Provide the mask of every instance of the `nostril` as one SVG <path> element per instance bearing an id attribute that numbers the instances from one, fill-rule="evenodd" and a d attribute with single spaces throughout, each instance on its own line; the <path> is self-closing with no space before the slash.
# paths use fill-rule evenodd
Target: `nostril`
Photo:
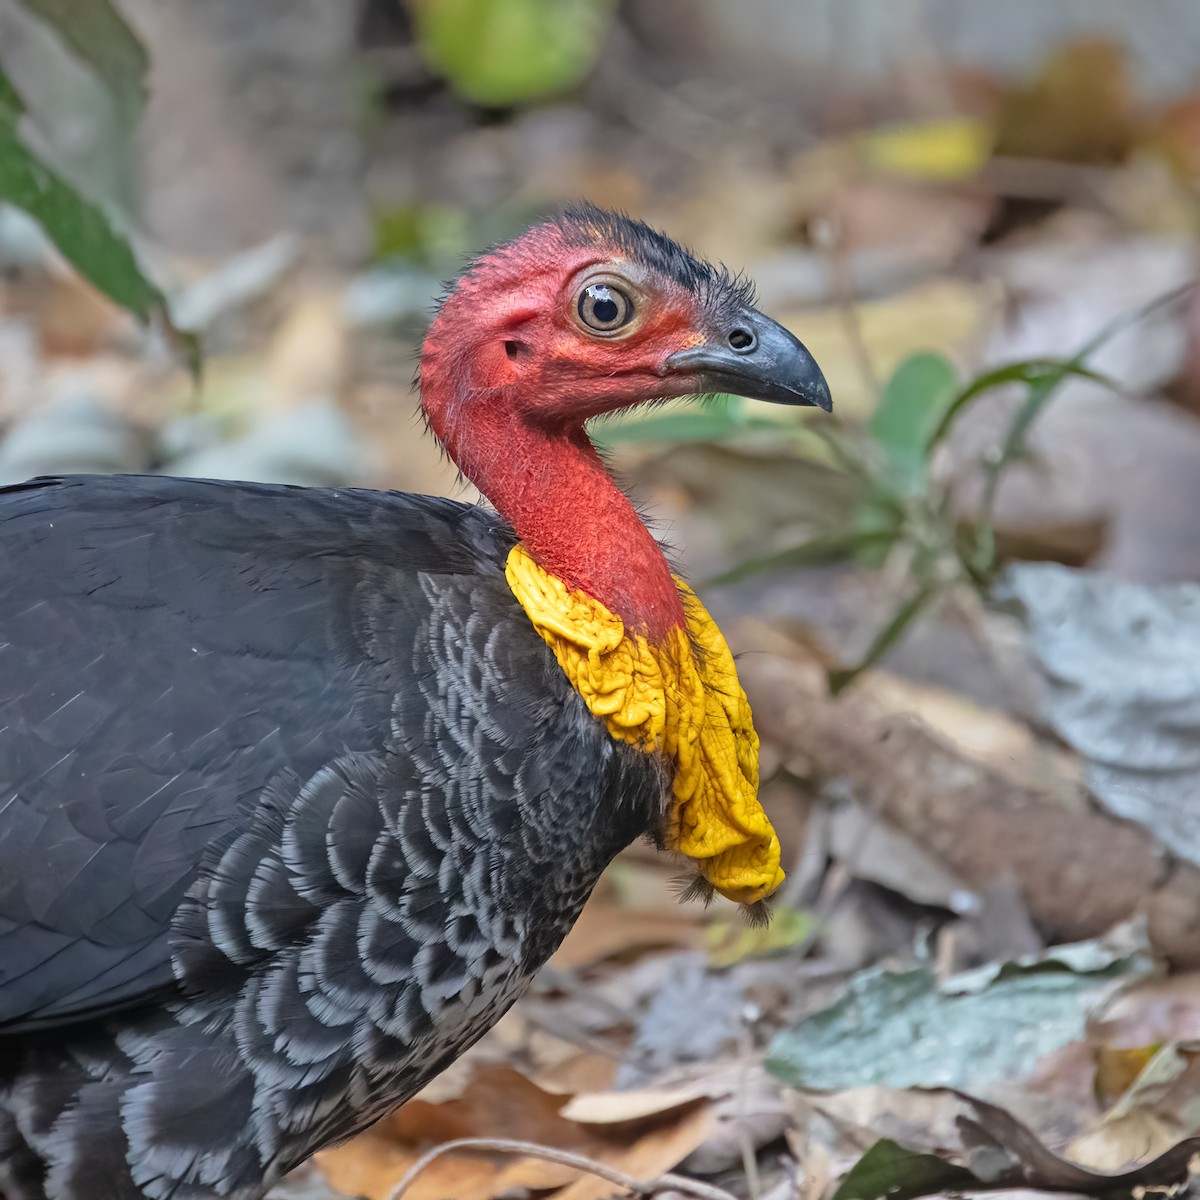
<path id="1" fill-rule="evenodd" d="M 747 353 L 754 350 L 757 346 L 757 338 L 752 330 L 742 327 L 738 327 L 729 332 L 728 343 L 733 350 L 740 353 Z"/>

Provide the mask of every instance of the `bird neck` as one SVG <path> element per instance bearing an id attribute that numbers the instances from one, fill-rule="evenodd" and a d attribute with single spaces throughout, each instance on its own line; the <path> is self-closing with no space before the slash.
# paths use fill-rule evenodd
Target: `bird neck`
<path id="1" fill-rule="evenodd" d="M 431 423 L 454 461 L 512 526 L 536 564 L 568 585 L 599 601 L 633 632 L 641 632 L 656 641 L 686 624 L 683 603 L 663 552 L 601 460 L 581 424 L 548 429 L 521 415 L 519 405 L 475 402 L 468 420 L 454 421 L 451 428 L 439 428 L 439 406 L 426 394 L 425 407 Z"/>

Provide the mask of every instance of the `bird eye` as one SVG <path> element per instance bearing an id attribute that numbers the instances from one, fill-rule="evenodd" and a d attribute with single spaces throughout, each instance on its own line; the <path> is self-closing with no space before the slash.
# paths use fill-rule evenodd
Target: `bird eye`
<path id="1" fill-rule="evenodd" d="M 593 283 L 583 289 L 578 299 L 578 311 L 580 319 L 587 328 L 602 333 L 613 333 L 629 323 L 634 313 L 634 304 L 627 294 L 612 284 L 604 283 Z"/>

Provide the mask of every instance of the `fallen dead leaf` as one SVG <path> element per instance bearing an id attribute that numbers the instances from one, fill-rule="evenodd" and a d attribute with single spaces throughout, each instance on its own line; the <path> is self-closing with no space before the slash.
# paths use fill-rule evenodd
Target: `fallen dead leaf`
<path id="1" fill-rule="evenodd" d="M 603 960 L 628 956 L 655 948 L 696 949 L 703 943 L 703 922 L 700 910 L 680 909 L 676 912 L 637 911 L 623 905 L 597 900 L 587 904 L 573 928 L 549 963 L 552 969 L 569 970 L 593 966 Z"/>
<path id="2" fill-rule="evenodd" d="M 757 1056 L 714 1070 L 710 1067 L 696 1082 L 705 1088 L 713 1099 L 713 1124 L 703 1145 L 690 1154 L 681 1166 L 681 1171 L 706 1177 L 744 1168 L 745 1163 L 761 1149 L 785 1136 L 791 1124 L 790 1090 L 766 1072 Z"/>
<path id="3" fill-rule="evenodd" d="M 1084 1167 L 1103 1172 L 1116 1172 L 1150 1160 L 1164 1153 L 1181 1140 L 1181 1131 L 1158 1115 L 1142 1110 L 1121 1113 L 1101 1123 L 1099 1127 L 1073 1140 L 1067 1148 L 1066 1157 Z"/>
<path id="4" fill-rule="evenodd" d="M 650 1180 L 674 1168 L 707 1139 L 714 1118 L 709 1107 L 700 1105 L 685 1112 L 666 1126 L 648 1131 L 619 1153 L 611 1152 L 602 1160 L 637 1179 Z M 583 1175 L 556 1196 L 554 1200 L 600 1200 L 613 1194 L 612 1183 L 594 1176 Z"/>
<path id="5" fill-rule="evenodd" d="M 827 1194 L 834 1175 L 831 1152 L 825 1145 L 805 1139 L 795 1131 L 789 1130 L 787 1134 L 788 1144 L 799 1166 L 796 1182 L 798 1200 L 819 1200 Z"/>
<path id="6" fill-rule="evenodd" d="M 1124 1048 L 1101 1044 L 1094 1049 L 1095 1065 L 1094 1090 L 1099 1101 L 1106 1105 L 1111 1104 L 1130 1088 L 1160 1048 L 1158 1043 L 1140 1047 Z"/>
<path id="7" fill-rule="evenodd" d="M 1141 984 L 1118 997 L 1105 1015 L 1105 1020 L 1094 1028 L 1094 1037 L 1109 1045 L 1125 1047 L 1140 1047 L 1155 1043 L 1200 1041 L 1200 972 L 1190 971 Z"/>
<path id="8" fill-rule="evenodd" d="M 640 1178 L 652 1178 L 674 1167 L 703 1142 L 713 1120 L 711 1109 L 697 1093 L 633 1097 L 632 1102 L 617 1092 L 607 1099 L 596 1093 L 584 1100 L 583 1112 L 609 1118 L 588 1124 L 563 1114 L 570 1098 L 545 1091 L 510 1067 L 494 1066 L 480 1071 L 459 1098 L 439 1103 L 415 1099 L 356 1139 L 318 1155 L 318 1166 L 331 1184 L 347 1194 L 383 1200 L 430 1147 L 462 1138 L 477 1137 L 532 1142 L 580 1154 Z M 612 1183 L 581 1174 L 577 1169 L 528 1157 L 510 1161 L 499 1155 L 457 1152 L 438 1157 L 409 1189 L 408 1200 L 489 1200 L 518 1188 L 545 1191 L 562 1188 L 555 1200 L 599 1200 L 613 1191 Z"/>
<path id="9" fill-rule="evenodd" d="M 532 1076 L 535 1082 L 545 1090 L 575 1095 L 605 1091 L 613 1086 L 617 1065 L 616 1059 L 597 1053 L 582 1051 L 574 1054 L 562 1061 L 538 1069 Z"/>
<path id="10" fill-rule="evenodd" d="M 892 826 L 890 822 L 848 800 L 832 813 L 830 853 L 853 876 L 888 888 L 916 903 L 960 913 L 972 911 L 978 903 L 970 890 L 939 858 L 914 839 Z"/>
<path id="11" fill-rule="evenodd" d="M 898 1089 L 876 1085 L 869 1085 L 835 1092 L 794 1094 L 790 1098 L 798 1119 L 805 1119 L 811 1109 L 820 1112 L 848 1136 L 849 1142 L 864 1149 L 877 1137 L 890 1138 L 915 1150 L 932 1152 L 953 1145 L 955 1141 L 954 1107 L 946 1092 L 934 1089 Z"/>
<path id="12" fill-rule="evenodd" d="M 679 1088 L 665 1089 L 645 1088 L 626 1091 L 614 1091 L 575 1095 L 560 1111 L 561 1116 L 583 1124 L 594 1125 L 622 1124 L 663 1115 L 689 1105 L 706 1096 L 706 1091 L 696 1088 Z"/>
<path id="13" fill-rule="evenodd" d="M 544 1091 L 510 1068 L 499 1066 L 482 1069 L 459 1098 L 438 1103 L 415 1099 L 356 1139 L 318 1155 L 318 1165 L 330 1183 L 347 1194 L 383 1200 L 429 1146 L 470 1136 L 500 1137 L 556 1143 L 562 1132 L 558 1111 L 567 1099 Z M 450 1195 L 460 1200 L 486 1200 L 506 1186 L 559 1187 L 574 1177 L 573 1173 L 552 1164 L 533 1162 L 500 1163 L 485 1156 L 447 1155 L 435 1161 L 409 1191 L 413 1200 L 442 1200 Z"/>
<path id="14" fill-rule="evenodd" d="M 919 720 L 942 739 L 1017 783 L 1029 785 L 1051 781 L 1073 786 L 1082 780 L 1083 773 L 1076 757 L 1040 741 L 1029 727 L 1002 712 L 979 705 L 968 698 L 941 688 L 922 685 L 885 672 L 874 672 L 862 684 L 870 693 L 871 702 L 892 715 L 906 714 Z"/>
<path id="15" fill-rule="evenodd" d="M 1200 1128 L 1200 1109 L 1197 1104 L 1197 1097 L 1200 1092 L 1200 1044 L 1192 1042 L 1162 1046 L 1151 1057 L 1129 1087 L 1105 1117 L 1101 1129 L 1130 1117 L 1152 1117 L 1170 1131 L 1175 1138 L 1195 1135 Z"/>
<path id="16" fill-rule="evenodd" d="M 1173 1141 L 1161 1153 L 1123 1173 L 1096 1172 L 1051 1151 L 1037 1133 L 1003 1108 L 960 1092 L 946 1091 L 939 1093 L 955 1110 L 955 1142 L 934 1154 L 915 1152 L 913 1147 L 888 1138 L 879 1138 L 840 1181 L 832 1200 L 873 1200 L 882 1194 L 901 1200 L 948 1192 L 1034 1188 L 1038 1191 L 1095 1194 L 1131 1194 L 1136 1190 L 1176 1192 L 1189 1177 L 1189 1166 L 1200 1149 L 1200 1139 Z M 1124 1149 L 1157 1141 L 1157 1131 L 1144 1124 L 1133 1129 L 1133 1138 Z M 1121 1153 L 1114 1141 L 1106 1148 L 1114 1155 Z"/>

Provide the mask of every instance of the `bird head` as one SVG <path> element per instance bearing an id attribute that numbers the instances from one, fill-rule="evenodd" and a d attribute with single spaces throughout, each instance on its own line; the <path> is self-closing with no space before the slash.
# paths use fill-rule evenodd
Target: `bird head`
<path id="1" fill-rule="evenodd" d="M 444 302 L 427 340 L 421 368 L 426 411 L 436 434 L 452 444 L 455 423 L 470 410 L 502 403 L 510 415 L 546 427 L 580 426 L 587 419 L 649 401 L 722 391 L 783 404 L 831 408 L 829 389 L 811 354 L 789 331 L 754 308 L 750 284 L 697 258 L 644 223 L 588 205 L 577 205 L 479 257 L 464 274 Z"/>
<path id="2" fill-rule="evenodd" d="M 656 633 L 683 624 L 683 605 L 661 552 L 607 472 L 586 436 L 587 420 L 647 402 L 715 392 L 729 392 L 779 403 L 830 408 L 829 389 L 814 359 L 793 334 L 754 308 L 750 284 L 693 256 L 674 241 L 641 222 L 582 203 L 479 255 L 449 291 L 426 337 L 420 371 L 423 410 L 429 426 L 462 471 L 506 518 L 539 564 L 568 585 L 602 602 L 628 624 Z"/>
<path id="3" fill-rule="evenodd" d="M 828 386 L 809 352 L 789 331 L 757 310 L 748 283 L 701 260 L 641 222 L 582 204 L 481 255 L 453 286 L 427 336 L 421 364 L 422 403 L 430 426 L 458 465 L 510 524 L 518 539 L 505 560 L 508 585 L 578 694 L 614 739 L 658 756 L 669 768 L 673 796 L 664 806 L 661 841 L 697 862 L 705 885 L 750 906 L 769 895 L 781 881 L 779 842 L 757 799 L 757 739 L 731 653 L 700 601 L 672 573 L 661 549 L 610 475 L 585 434 L 587 420 L 646 402 L 722 391 L 784 404 L 831 408 Z"/>

